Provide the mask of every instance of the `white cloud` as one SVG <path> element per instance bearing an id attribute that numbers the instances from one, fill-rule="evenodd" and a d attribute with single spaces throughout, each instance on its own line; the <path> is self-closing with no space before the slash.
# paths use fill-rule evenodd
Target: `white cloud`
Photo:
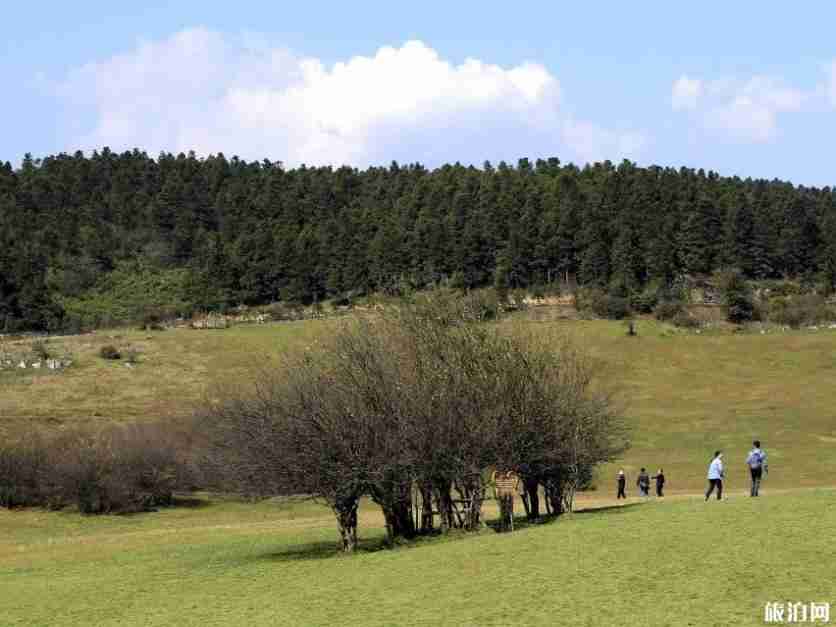
<path id="1" fill-rule="evenodd" d="M 702 82 L 698 79 L 692 79 L 684 75 L 674 83 L 672 91 L 672 105 L 674 110 L 694 110 L 697 106 L 698 100 L 702 92 Z"/>
<path id="2" fill-rule="evenodd" d="M 774 138 L 778 130 L 778 118 L 780 114 L 798 112 L 802 110 L 813 94 L 787 85 L 777 77 L 757 76 L 745 81 L 730 79 L 704 81 L 683 76 L 674 83 L 672 91 L 672 108 L 678 111 L 689 110 L 703 128 L 740 140 L 755 142 L 765 142 Z"/>
<path id="3" fill-rule="evenodd" d="M 201 28 L 184 30 L 163 41 L 140 42 L 133 51 L 71 71 L 59 92 L 65 100 L 93 115 L 93 127 L 70 148 L 90 149 L 107 145 L 117 150 L 139 147 L 153 153 L 162 150 L 234 154 L 253 159 L 268 157 L 293 165 L 301 162 L 363 165 L 396 160 L 435 163 L 457 160 L 480 163 L 485 159 L 553 155 L 580 160 L 635 157 L 645 143 L 641 134 L 615 132 L 585 121 L 575 121 L 562 111 L 560 81 L 541 65 L 528 62 L 508 69 L 472 58 L 456 66 L 420 41 L 410 41 L 398 48 L 382 47 L 372 56 L 357 56 L 327 67 L 319 59 L 301 57 L 259 41 L 257 37 L 232 38 Z"/>

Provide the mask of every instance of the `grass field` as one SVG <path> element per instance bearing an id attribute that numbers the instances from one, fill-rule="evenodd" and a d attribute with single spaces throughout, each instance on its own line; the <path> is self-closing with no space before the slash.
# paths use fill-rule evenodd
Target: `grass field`
<path id="1" fill-rule="evenodd" d="M 191 505 L 141 515 L 86 517 L 70 512 L 0 511 L 0 625 L 411 625 L 761 625 L 766 601 L 830 602 L 836 612 L 833 539 L 836 535 L 836 332 L 688 333 L 652 321 L 638 323 L 639 337 L 627 337 L 622 324 L 598 321 L 533 322 L 520 317 L 499 323 L 503 332 L 564 333 L 601 363 L 601 383 L 615 388 L 633 427 L 633 446 L 619 462 L 601 470 L 596 490 L 580 496 L 581 513 L 500 536 L 488 528 L 477 535 L 430 539 L 392 550 L 382 550 L 383 522 L 377 509 L 366 504 L 361 510 L 359 556 L 337 556 L 335 520 L 327 510 L 308 502 L 243 503 L 195 498 Z M 66 372 L 0 371 L 0 433 L 24 422 L 56 425 L 87 421 L 122 421 L 180 417 L 221 386 L 247 382 L 256 368 L 271 368 L 277 354 L 312 344 L 336 322 L 319 321 L 242 327 L 215 331 L 172 330 L 155 333 L 121 330 L 50 341 L 54 349 L 72 352 L 76 363 Z M 665 501 L 631 499 L 626 506 L 615 507 L 613 477 L 619 465 L 633 478 L 640 466 L 666 469 L 669 496 Z M 764 440 L 772 466 L 760 500 L 746 498 L 747 474 L 742 461 L 754 436 Z M 713 449 L 724 448 L 729 464 L 728 501 L 704 503 L 699 495 Z M 97 357 L 104 344 L 141 351 L 135 368 Z"/>
<path id="2" fill-rule="evenodd" d="M 762 625 L 765 603 L 772 601 L 836 602 L 832 543 L 836 526 L 836 491 L 816 489 L 768 494 L 757 500 L 736 494 L 722 503 L 688 496 L 605 508 L 606 502 L 585 497 L 582 511 L 550 523 L 528 527 L 506 535 L 488 530 L 477 535 L 433 540 L 393 550 L 379 550 L 383 531 L 379 514 L 370 506 L 361 509 L 362 551 L 354 557 L 335 556 L 335 527 L 330 513 L 314 505 L 214 503 L 141 515 L 83 518 L 73 513 L 0 512 L 0 624 L 5 625 L 593 625 Z"/>
<path id="3" fill-rule="evenodd" d="M 726 452 L 731 486 L 742 487 L 748 479 L 743 461 L 754 437 L 762 439 L 770 456 L 769 485 L 778 488 L 832 486 L 836 468 L 836 331 L 770 333 L 696 334 L 651 321 L 639 321 L 637 338 L 626 337 L 623 324 L 603 321 L 532 322 L 514 319 L 501 323 L 505 331 L 530 330 L 536 333 L 559 328 L 602 363 L 601 380 L 617 388 L 634 428 L 632 447 L 621 464 L 632 478 L 643 465 L 654 471 L 663 466 L 672 492 L 691 492 L 701 489 L 710 455 L 718 447 Z M 55 341 L 68 347 L 78 362 L 64 374 L 0 372 L 0 430 L 20 421 L 49 422 L 129 420 L 181 416 L 218 386 L 249 380 L 253 368 L 270 367 L 272 355 L 309 344 L 332 327 L 333 321 L 308 321 L 205 331 L 182 329 L 161 332 L 113 331 Z M 141 361 L 135 369 L 97 357 L 98 348 L 107 343 L 140 349 Z M 599 483 L 601 490 L 611 490 L 615 467 L 604 468 Z"/>
<path id="4" fill-rule="evenodd" d="M 44 422 L 103 420 L 122 421 L 183 415 L 212 387 L 220 383 L 232 383 L 244 379 L 251 370 L 269 363 L 276 353 L 312 341 L 333 322 L 324 321 L 276 324 L 267 326 L 242 326 L 225 330 L 199 331 L 182 328 L 160 332 L 147 332 L 128 329 L 101 331 L 90 334 L 53 340 L 48 344 L 57 351 L 68 350 L 75 359 L 74 365 L 62 374 L 45 371 L 0 371 L 0 419 L 7 421 L 30 420 Z M 102 360 L 98 355 L 99 348 L 110 344 L 121 350 L 132 348 L 140 352 L 139 362 L 135 368 L 127 368 L 123 362 Z"/>

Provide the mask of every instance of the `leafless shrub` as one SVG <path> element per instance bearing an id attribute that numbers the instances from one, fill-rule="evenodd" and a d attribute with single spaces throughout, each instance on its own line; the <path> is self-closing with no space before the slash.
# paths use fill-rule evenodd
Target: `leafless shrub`
<path id="1" fill-rule="evenodd" d="M 440 528 L 476 529 L 481 525 L 485 470 L 494 467 L 517 471 L 535 491 L 539 482 L 550 486 L 561 511 L 571 505 L 573 495 L 589 468 L 616 455 L 625 445 L 624 429 L 609 397 L 592 390 L 594 370 L 580 353 L 566 344 L 548 344 L 539 338 L 499 333 L 494 326 L 475 323 L 470 302 L 444 296 L 419 296 L 401 307 L 388 309 L 378 315 L 346 321 L 334 336 L 300 355 L 288 357 L 280 371 L 258 375 L 252 391 L 227 394 L 224 402 L 207 404 L 200 421 L 210 440 L 206 461 L 207 474 L 218 486 L 254 497 L 301 492 L 325 500 L 335 512 L 345 552 L 356 547 L 356 513 L 360 498 L 368 494 L 384 513 L 389 541 L 431 529 L 434 511 L 440 513 Z M 422 515 L 417 523 L 412 492 L 420 495 Z"/>
<path id="2" fill-rule="evenodd" d="M 172 503 L 174 491 L 188 487 L 193 481 L 184 432 L 164 423 L 140 423 L 128 425 L 110 425 L 102 428 L 78 427 L 51 434 L 28 430 L 0 446 L 0 507 L 43 506 L 58 509 L 73 505 L 82 513 L 136 512 Z"/>
<path id="3" fill-rule="evenodd" d="M 0 440 L 0 507 L 10 508 L 42 505 L 44 501 L 44 495 L 40 479 L 47 467 L 47 449 L 42 435 L 38 431 L 28 430 L 24 433 L 20 433 Z"/>

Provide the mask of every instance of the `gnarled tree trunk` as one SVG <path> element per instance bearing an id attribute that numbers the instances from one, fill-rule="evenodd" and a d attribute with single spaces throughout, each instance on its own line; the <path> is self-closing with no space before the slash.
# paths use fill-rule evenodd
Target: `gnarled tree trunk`
<path id="1" fill-rule="evenodd" d="M 433 481 L 433 486 L 435 494 L 436 506 L 440 516 L 440 527 L 442 532 L 445 533 L 456 526 L 451 492 L 452 488 L 452 482 L 445 479 Z"/>
<path id="2" fill-rule="evenodd" d="M 336 517 L 341 538 L 341 547 L 343 552 L 348 553 L 354 552 L 357 546 L 357 513 L 359 505 L 359 498 L 355 497 L 348 497 L 346 498 L 337 500 L 331 507 L 334 512 Z"/>
<path id="3" fill-rule="evenodd" d="M 421 482 L 420 486 L 421 502 L 421 533 L 426 534 L 432 532 L 434 526 L 432 486 L 431 482 Z"/>
<path id="4" fill-rule="evenodd" d="M 411 482 L 386 482 L 372 487 L 372 499 L 380 506 L 384 516 L 387 533 L 387 541 L 390 545 L 398 538 L 413 538 L 415 534 L 415 527 L 412 515 L 412 505 Z"/>
<path id="5" fill-rule="evenodd" d="M 469 531 L 475 531 L 481 528 L 482 520 L 482 505 L 484 498 L 484 486 L 482 481 L 481 474 L 460 483 L 456 482 L 456 487 L 461 497 L 465 509 L 461 527 Z"/>
<path id="6" fill-rule="evenodd" d="M 514 497 L 513 493 L 504 493 L 497 496 L 500 512 L 500 531 L 513 531 Z"/>
<path id="7" fill-rule="evenodd" d="M 561 481 L 559 477 L 549 478 L 545 483 L 545 487 L 546 497 L 550 506 L 552 516 L 558 516 L 564 513 L 564 504 Z"/>
<path id="8" fill-rule="evenodd" d="M 527 512 L 529 520 L 537 520 L 540 516 L 539 483 L 538 478 L 529 477 L 525 477 L 523 481 L 525 493 L 526 493 L 530 504 L 530 508 Z"/>

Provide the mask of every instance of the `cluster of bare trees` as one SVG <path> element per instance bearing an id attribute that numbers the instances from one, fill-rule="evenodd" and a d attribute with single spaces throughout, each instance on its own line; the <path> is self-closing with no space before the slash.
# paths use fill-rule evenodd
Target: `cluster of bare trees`
<path id="1" fill-rule="evenodd" d="M 612 459 L 626 447 L 625 427 L 609 396 L 595 389 L 590 363 L 567 343 L 546 337 L 507 332 L 502 324 L 481 324 L 478 303 L 438 293 L 417 298 L 399 308 L 346 322 L 332 337 L 287 360 L 278 371 L 261 373 L 249 391 L 232 394 L 208 405 L 201 420 L 209 441 L 207 475 L 218 487 L 252 496 L 305 493 L 325 500 L 336 515 L 344 551 L 353 551 L 357 542 L 357 512 L 362 497 L 367 496 L 383 510 L 389 540 L 449 528 L 476 529 L 482 525 L 482 503 L 492 468 L 515 471 L 524 481 L 531 515 L 539 516 L 538 487 L 543 486 L 549 512 L 558 514 L 571 507 L 574 493 L 598 463 Z"/>
<path id="2" fill-rule="evenodd" d="M 195 465 L 191 463 L 194 438 L 184 426 L 167 422 L 153 422 L 122 425 L 89 425 L 50 431 L 27 428 L 4 434 L 0 441 L 0 506 L 9 508 L 35 506 L 57 509 L 74 506 L 82 513 L 93 514 L 141 511 L 172 504 L 175 492 L 191 489 L 199 480 Z"/>

